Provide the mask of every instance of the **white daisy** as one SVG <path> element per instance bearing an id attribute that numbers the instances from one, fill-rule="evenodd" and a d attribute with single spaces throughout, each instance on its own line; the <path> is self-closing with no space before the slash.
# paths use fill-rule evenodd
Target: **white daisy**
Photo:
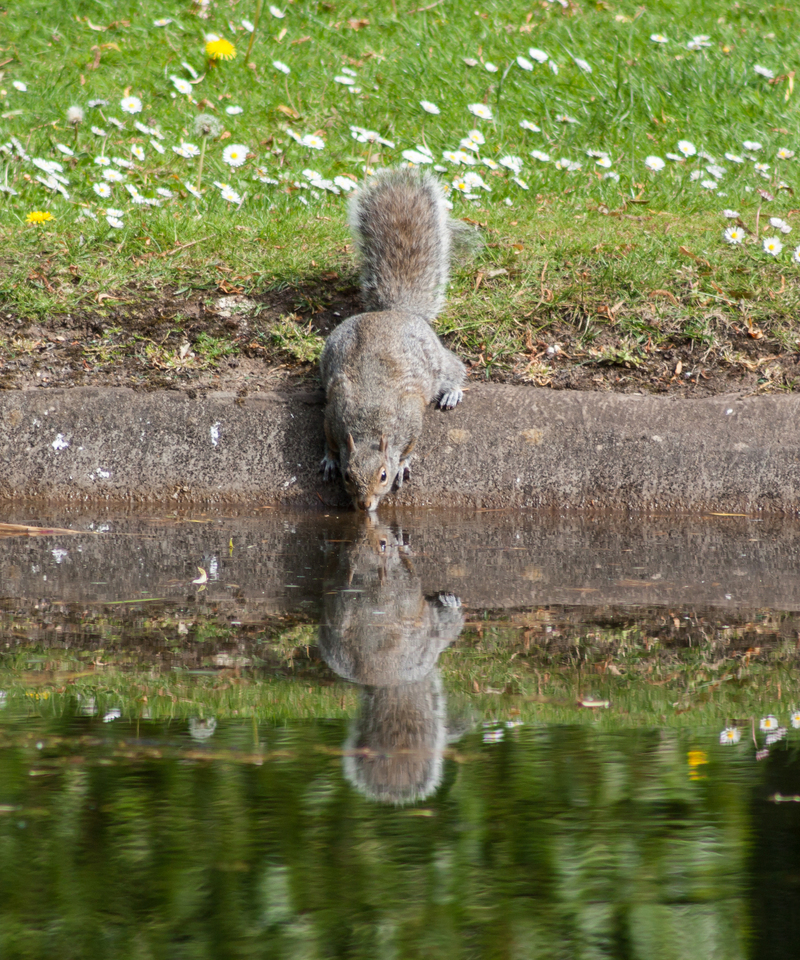
<path id="1" fill-rule="evenodd" d="M 481 119 L 492 120 L 493 116 L 491 109 L 486 105 L 482 103 L 474 103 L 468 105 L 468 110 L 474 115 Z"/>
<path id="2" fill-rule="evenodd" d="M 792 254 L 792 261 L 796 263 L 800 264 L 800 246 L 797 246 L 794 250 Z M 800 726 L 800 723 L 795 724 L 794 720 L 796 716 L 800 719 L 800 713 L 793 715 L 792 720 L 792 726 Z"/>
<path id="3" fill-rule="evenodd" d="M 755 73 L 768 79 L 774 79 L 775 74 L 771 69 L 758 65 L 754 65 L 753 69 Z"/>
<path id="4" fill-rule="evenodd" d="M 725 158 L 731 162 L 739 164 L 743 164 L 745 161 L 740 155 L 734 154 L 730 152 L 725 152 Z"/>
<path id="5" fill-rule="evenodd" d="M 12 83 L 15 89 L 21 92 L 27 92 L 27 87 L 24 82 L 18 80 L 14 80 Z"/>
<path id="6" fill-rule="evenodd" d="M 275 18 L 281 19 L 285 17 L 285 12 L 281 10 L 277 6 L 271 5 L 269 8 L 271 15 Z"/>
<path id="7" fill-rule="evenodd" d="M 92 184 L 93 189 L 96 194 L 102 198 L 107 198 L 111 196 L 112 192 L 112 188 L 110 184 L 106 182 L 97 182 Z"/>
<path id="8" fill-rule="evenodd" d="M 558 122 L 566 124 L 577 124 L 578 122 L 576 119 L 565 113 L 563 114 L 557 114 L 555 119 Z"/>
<path id="9" fill-rule="evenodd" d="M 498 72 L 499 70 L 498 66 L 491 62 L 485 62 L 484 67 L 487 72 L 494 73 Z"/>
<path id="10" fill-rule="evenodd" d="M 92 126 L 90 129 L 93 134 L 99 137 L 106 137 L 107 135 L 106 131 L 101 128 L 97 126 Z"/>
<path id="11" fill-rule="evenodd" d="M 496 161 L 491 158 L 483 158 L 482 162 L 484 166 L 491 170 L 495 170 L 499 169 L 499 165 Z"/>
<path id="12" fill-rule="evenodd" d="M 533 63 L 526 58 L 520 55 L 516 59 L 518 66 L 524 70 L 529 71 L 533 71 Z"/>
<path id="13" fill-rule="evenodd" d="M 498 162 L 502 166 L 513 171 L 516 174 L 520 174 L 523 164 L 521 157 L 511 155 L 507 155 L 500 158 Z"/>
<path id="14" fill-rule="evenodd" d="M 173 22 L 173 18 L 169 17 L 164 17 L 166 18 L 161 18 L 157 19 L 153 22 L 155 27 L 164 27 Z"/>
<path id="15" fill-rule="evenodd" d="M 690 157 L 696 154 L 696 147 L 691 141 L 685 140 L 680 140 L 677 145 L 679 152 L 685 157 Z"/>
<path id="16" fill-rule="evenodd" d="M 278 60 L 272 61 L 272 66 L 276 69 L 285 74 L 289 74 L 291 72 L 289 66 L 283 62 Z"/>
<path id="17" fill-rule="evenodd" d="M 160 196 L 170 200 L 175 194 L 169 189 L 164 187 L 156 188 L 156 193 Z"/>
<path id="18" fill-rule="evenodd" d="M 724 240 L 731 245 L 738 245 L 742 244 L 745 238 L 745 234 L 743 230 L 736 226 L 731 226 L 726 229 L 723 235 Z"/>
<path id="19" fill-rule="evenodd" d="M 332 79 L 338 83 L 347 86 L 354 85 L 355 81 L 352 77 L 344 75 L 337 75 Z"/>
<path id="20" fill-rule="evenodd" d="M 319 136 L 312 134 L 307 134 L 299 140 L 300 145 L 308 147 L 317 150 L 322 150 L 325 146 L 324 140 Z"/>
<path id="21" fill-rule="evenodd" d="M 116 217 L 107 214 L 106 219 L 109 226 L 115 229 L 120 229 L 124 227 L 124 224 L 122 220 Z"/>
<path id="22" fill-rule="evenodd" d="M 175 153 L 184 158 L 191 158 L 200 155 L 200 150 L 196 145 L 182 141 L 179 146 L 173 146 L 172 148 Z"/>
<path id="23" fill-rule="evenodd" d="M 660 156 L 651 155 L 645 158 L 644 164 L 647 168 L 655 172 L 662 170 L 665 166 L 665 162 Z"/>
<path id="24" fill-rule="evenodd" d="M 177 91 L 182 94 L 187 95 L 192 94 L 192 84 L 185 79 L 176 75 L 170 75 L 170 79 Z"/>
<path id="25" fill-rule="evenodd" d="M 650 35 L 650 40 L 655 43 L 663 44 L 669 42 L 668 38 L 664 35 L 660 33 L 655 33 Z"/>
<path id="26" fill-rule="evenodd" d="M 230 203 L 241 204 L 243 199 L 238 193 L 229 186 L 227 184 L 221 191 L 221 197 Z"/>
<path id="27" fill-rule="evenodd" d="M 428 113 L 433 115 L 437 115 L 441 112 L 439 107 L 435 103 L 425 100 L 420 101 L 420 105 L 424 111 Z"/>
<path id="28" fill-rule="evenodd" d="M 225 108 L 225 111 L 227 115 L 233 116 L 241 114 L 243 111 L 243 107 L 239 106 L 232 105 Z"/>
<path id="29" fill-rule="evenodd" d="M 155 149 L 158 153 L 163 155 L 165 153 L 165 149 L 158 141 L 154 140 L 150 140 L 150 144 L 153 149 Z"/>
<path id="30" fill-rule="evenodd" d="M 695 35 L 687 44 L 687 48 L 691 50 L 695 50 L 711 46 L 709 35 L 700 34 L 702 35 Z"/>
<path id="31" fill-rule="evenodd" d="M 753 141 L 747 140 L 743 142 L 743 147 L 747 150 L 753 152 L 759 151 L 763 149 L 763 145 L 757 141 Z"/>
<path id="32" fill-rule="evenodd" d="M 133 144 L 130 148 L 131 153 L 136 159 L 140 161 L 144 161 L 145 157 L 145 151 L 141 146 L 137 144 Z"/>
<path id="33" fill-rule="evenodd" d="M 581 70 L 586 73 L 593 73 L 592 68 L 590 64 L 585 60 L 580 58 L 573 58 L 575 65 Z"/>
<path id="34" fill-rule="evenodd" d="M 407 149 L 402 152 L 402 157 L 409 162 L 416 165 L 432 163 L 432 158 L 418 150 L 412 149 Z"/>
<path id="35" fill-rule="evenodd" d="M 795 156 L 795 152 L 787 148 L 780 148 L 777 152 L 777 159 L 790 159 Z"/>
<path id="36" fill-rule="evenodd" d="M 528 55 L 534 60 L 540 63 L 544 63 L 549 59 L 549 55 L 544 51 L 540 49 L 536 48 L 529 48 Z"/>
<path id="37" fill-rule="evenodd" d="M 74 151 L 66 145 L 58 142 L 55 146 L 61 153 L 67 156 L 74 156 Z"/>
<path id="38" fill-rule="evenodd" d="M 250 20 L 244 19 L 241 22 L 242 27 L 249 33 L 253 33 L 255 28 L 254 24 Z"/>
<path id="39" fill-rule="evenodd" d="M 468 132 L 467 139 L 475 145 L 480 146 L 485 144 L 485 138 L 483 134 L 478 129 L 473 129 Z"/>
<path id="40" fill-rule="evenodd" d="M 94 162 L 96 165 L 105 167 L 111 165 L 111 160 L 107 157 L 102 155 L 94 158 Z"/>
<path id="41" fill-rule="evenodd" d="M 103 178 L 108 181 L 115 182 L 123 182 L 126 176 L 121 172 L 112 168 L 105 168 L 102 173 Z"/>
<path id="42" fill-rule="evenodd" d="M 532 132 L 541 132 L 541 128 L 534 123 L 526 119 L 520 120 L 520 127 L 521 127 Z"/>
<path id="43" fill-rule="evenodd" d="M 248 151 L 248 146 L 239 144 L 232 144 L 224 149 L 222 158 L 225 163 L 232 167 L 238 167 L 242 165 L 246 162 Z"/>
<path id="44" fill-rule="evenodd" d="M 737 219 L 740 215 L 738 211 L 726 208 L 722 212 L 723 216 L 729 219 Z"/>
<path id="45" fill-rule="evenodd" d="M 191 184 L 187 180 L 184 185 L 188 192 L 193 196 L 198 199 L 202 199 L 202 193 L 199 191 Z"/>
<path id="46" fill-rule="evenodd" d="M 528 191 L 529 187 L 526 181 L 517 176 L 512 177 L 512 181 L 516 184 L 522 189 Z"/>
<path id="47" fill-rule="evenodd" d="M 606 169 L 610 168 L 612 165 L 612 160 L 607 156 L 602 156 L 595 160 L 595 164 L 600 167 Z"/>
<path id="48" fill-rule="evenodd" d="M 545 163 L 550 161 L 550 155 L 542 151 L 537 149 L 532 151 L 530 155 L 535 159 Z"/>
<path id="49" fill-rule="evenodd" d="M 760 162 L 756 162 L 754 165 L 754 169 L 759 172 L 763 172 L 763 173 L 767 172 L 770 168 L 769 164 L 764 163 Z"/>
<path id="50" fill-rule="evenodd" d="M 140 113 L 142 110 L 142 102 L 136 95 L 123 98 L 120 102 L 120 107 L 125 113 L 134 114 Z"/>
<path id="51" fill-rule="evenodd" d="M 781 233 L 786 234 L 790 233 L 792 228 L 786 221 L 778 217 L 771 217 L 769 221 L 770 225 L 780 231 Z"/>

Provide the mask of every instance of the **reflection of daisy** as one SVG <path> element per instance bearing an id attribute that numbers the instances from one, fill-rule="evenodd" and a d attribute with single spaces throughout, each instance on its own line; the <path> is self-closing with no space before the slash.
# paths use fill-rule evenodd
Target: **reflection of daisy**
<path id="1" fill-rule="evenodd" d="M 142 102 L 136 95 L 123 98 L 120 102 L 120 107 L 124 113 L 135 114 L 142 112 Z"/>
<path id="2" fill-rule="evenodd" d="M 696 147 L 691 141 L 685 140 L 680 140 L 677 145 L 679 152 L 685 157 L 690 157 L 696 155 Z"/>
<path id="3" fill-rule="evenodd" d="M 731 226 L 726 229 L 723 236 L 726 242 L 732 245 L 738 245 L 743 242 L 745 235 L 743 230 L 736 226 Z"/>
<path id="4" fill-rule="evenodd" d="M 653 155 L 649 155 L 644 162 L 645 166 L 649 169 L 656 172 L 662 170 L 665 166 L 665 161 L 660 157 Z"/>
<path id="5" fill-rule="evenodd" d="M 720 734 L 720 744 L 738 744 L 741 738 L 741 733 L 739 729 L 735 727 L 726 727 Z"/>
<path id="6" fill-rule="evenodd" d="M 491 120 L 493 119 L 493 115 L 491 109 L 486 105 L 482 103 L 474 103 L 468 105 L 468 110 L 474 115 L 482 119 Z"/>
<path id="7" fill-rule="evenodd" d="M 790 716 L 790 720 L 792 727 L 796 729 L 800 727 L 800 710 L 794 710 Z M 795 253 L 796 255 L 798 251 L 796 249 Z"/>
<path id="8" fill-rule="evenodd" d="M 92 185 L 96 194 L 102 198 L 107 198 L 111 196 L 112 192 L 112 188 L 110 184 L 106 182 L 97 182 Z"/>
<path id="9" fill-rule="evenodd" d="M 433 115 L 437 115 L 441 112 L 438 106 L 432 102 L 425 100 L 420 101 L 420 105 L 424 111 L 428 113 Z"/>
<path id="10" fill-rule="evenodd" d="M 777 720 L 773 715 L 769 715 L 760 719 L 760 730 L 765 731 L 772 731 L 777 729 L 779 725 Z"/>

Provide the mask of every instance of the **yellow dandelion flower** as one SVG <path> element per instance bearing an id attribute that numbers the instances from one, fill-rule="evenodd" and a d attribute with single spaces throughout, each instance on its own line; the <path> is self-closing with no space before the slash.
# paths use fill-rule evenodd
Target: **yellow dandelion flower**
<path id="1" fill-rule="evenodd" d="M 41 211 L 37 210 L 29 213 L 26 218 L 26 222 L 40 225 L 55 218 L 47 211 Z"/>
<path id="2" fill-rule="evenodd" d="M 207 54 L 211 59 L 216 60 L 220 59 L 229 60 L 236 57 L 236 49 L 228 40 L 223 38 L 207 42 L 205 49 Z"/>

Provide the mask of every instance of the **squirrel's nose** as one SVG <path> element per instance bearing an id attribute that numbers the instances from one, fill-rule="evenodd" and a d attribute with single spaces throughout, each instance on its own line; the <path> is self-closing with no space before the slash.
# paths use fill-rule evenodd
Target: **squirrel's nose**
<path id="1" fill-rule="evenodd" d="M 358 498 L 356 502 L 357 509 L 367 512 L 374 512 L 377 507 L 377 502 L 373 499 L 375 498 L 365 499 Z"/>

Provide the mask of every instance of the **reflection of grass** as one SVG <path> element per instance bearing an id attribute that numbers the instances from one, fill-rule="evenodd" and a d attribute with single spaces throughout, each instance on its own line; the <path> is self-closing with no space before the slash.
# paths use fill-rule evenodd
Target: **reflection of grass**
<path id="1" fill-rule="evenodd" d="M 800 679 L 796 676 L 794 644 L 774 639 L 782 624 L 767 618 L 756 624 L 706 629 L 706 637 L 694 635 L 690 646 L 660 639 L 645 625 L 597 626 L 569 632 L 553 626 L 547 615 L 528 614 L 511 621 L 474 621 L 456 643 L 441 655 L 439 663 L 449 695 L 478 719 L 592 723 L 612 727 L 620 725 L 722 726 L 772 713 L 787 725 L 789 708 L 800 703 Z M 18 642 L 3 657 L 0 682 L 10 708 L 57 715 L 69 700 L 95 698 L 99 712 L 120 705 L 124 716 L 250 716 L 270 720 L 340 717 L 356 712 L 357 688 L 335 677 L 316 652 L 316 626 L 309 624 L 263 626 L 246 632 L 215 616 L 165 616 L 127 622 L 99 615 L 84 631 L 103 645 L 101 650 L 56 649 L 40 643 L 19 643 L 20 637 L 37 633 L 38 624 L 16 620 L 14 633 Z M 763 645 L 738 654 L 731 649 L 749 649 L 741 637 L 761 630 Z M 590 706 L 608 700 L 608 706 Z"/>

